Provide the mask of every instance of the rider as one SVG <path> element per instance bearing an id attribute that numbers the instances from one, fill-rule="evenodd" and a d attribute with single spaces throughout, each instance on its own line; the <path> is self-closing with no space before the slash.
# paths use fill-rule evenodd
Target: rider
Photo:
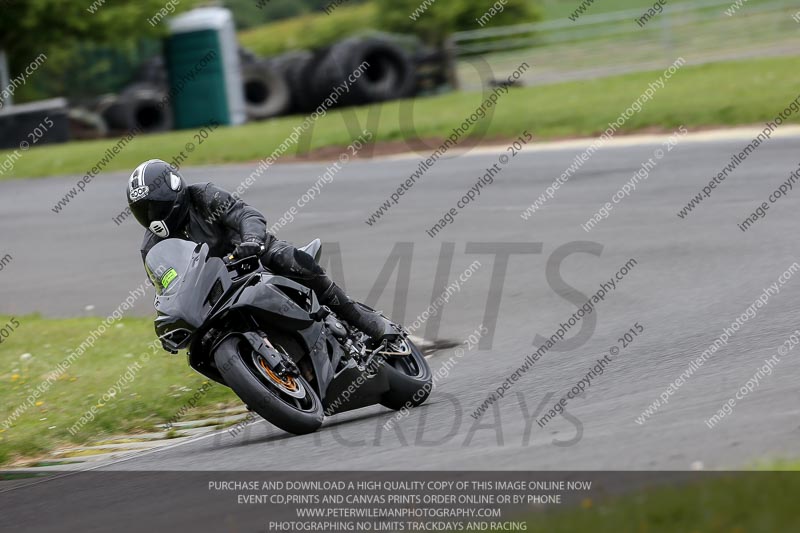
<path id="1" fill-rule="evenodd" d="M 385 339 L 390 340 L 398 334 L 394 325 L 378 313 L 367 310 L 350 299 L 339 286 L 334 283 L 310 255 L 267 232 L 266 219 L 260 212 L 227 192 L 210 183 L 187 185 L 177 169 L 164 161 L 153 159 L 140 164 L 128 179 L 127 196 L 131 212 L 140 224 L 147 228 L 141 250 L 143 260 L 151 248 L 164 239 L 176 238 L 209 245 L 211 256 L 222 257 L 230 253 L 237 258 L 259 256 L 262 265 L 272 272 L 294 280 L 313 290 L 321 304 L 330 307 L 339 317 L 368 335 L 376 345 Z"/>

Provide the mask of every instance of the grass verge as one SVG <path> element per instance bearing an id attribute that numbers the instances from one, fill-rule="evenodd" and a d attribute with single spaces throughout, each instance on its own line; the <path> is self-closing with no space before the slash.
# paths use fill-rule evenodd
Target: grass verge
<path id="1" fill-rule="evenodd" d="M 620 533 L 633 532 L 662 533 L 685 532 L 732 532 L 765 533 L 800 530 L 800 516 L 797 512 L 794 496 L 800 488 L 800 475 L 787 472 L 741 472 L 721 474 L 708 473 L 708 478 L 686 484 L 650 489 L 601 501 L 584 500 L 581 506 L 537 513 L 527 520 L 527 532 L 532 533 L 570 533 L 578 531 L 590 531 L 594 533 Z"/>
<path id="2" fill-rule="evenodd" d="M 672 130 L 681 125 L 691 128 L 762 123 L 771 119 L 796 97 L 800 81 L 800 57 L 777 58 L 717 63 L 682 68 L 620 130 L 627 133 L 645 130 Z M 492 140 L 514 138 L 527 129 L 539 140 L 581 136 L 596 136 L 637 99 L 647 87 L 661 75 L 661 70 L 592 80 L 510 90 L 473 130 L 485 132 L 482 138 Z M 481 93 L 458 93 L 330 112 L 315 123 L 308 143 L 302 139 L 298 144 L 312 150 L 345 146 L 361 133 L 350 134 L 344 117 L 357 118 L 356 130 L 367 126 L 369 113 L 377 119 L 373 128 L 378 143 L 398 142 L 427 156 L 434 148 L 421 148 L 407 139 L 443 139 L 479 106 L 483 98 Z M 183 151 L 186 156 L 185 165 L 195 165 L 255 161 L 265 157 L 284 141 L 302 119 L 296 116 L 216 130 L 190 154 L 185 151 L 186 142 L 197 142 L 191 130 L 136 137 L 105 167 L 104 171 L 132 169 L 145 159 L 158 158 L 170 161 Z M 109 139 L 39 147 L 20 153 L 12 168 L 0 175 L 0 179 L 87 173 L 117 140 Z M 794 114 L 788 122 L 800 122 L 800 115 Z M 0 152 L 0 161 L 4 161 L 11 152 Z M 289 153 L 295 156 L 296 146 L 291 146 Z"/>
<path id="3" fill-rule="evenodd" d="M 76 349 L 101 322 L 101 318 L 46 319 L 35 315 L 16 317 L 17 326 L 0 345 L 0 465 L 25 457 L 36 457 L 67 444 L 96 443 L 101 437 L 117 435 L 124 432 L 159 430 L 179 412 L 207 380 L 189 368 L 183 356 L 172 356 L 160 350 L 154 352 L 148 348 L 155 338 L 151 319 L 125 317 L 109 329 L 42 394 L 9 427 L 5 425 L 11 415 L 72 351 Z M 181 421 L 189 420 L 207 408 L 240 403 L 230 390 L 214 384 L 197 402 L 197 407 L 186 412 Z M 69 431 L 95 405 L 96 415 L 73 435 Z M 10 323 L 12 317 L 0 316 L 0 326 Z M 145 362 L 142 354 L 151 354 Z"/>

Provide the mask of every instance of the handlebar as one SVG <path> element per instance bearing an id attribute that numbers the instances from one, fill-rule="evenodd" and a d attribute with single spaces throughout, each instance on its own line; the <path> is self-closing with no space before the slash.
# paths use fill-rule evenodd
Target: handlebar
<path id="1" fill-rule="evenodd" d="M 257 271 L 261 265 L 259 257 L 255 255 L 250 256 L 238 259 L 232 254 L 227 255 L 222 257 L 222 261 L 226 265 L 228 272 L 235 272 L 237 276 L 242 276 Z"/>

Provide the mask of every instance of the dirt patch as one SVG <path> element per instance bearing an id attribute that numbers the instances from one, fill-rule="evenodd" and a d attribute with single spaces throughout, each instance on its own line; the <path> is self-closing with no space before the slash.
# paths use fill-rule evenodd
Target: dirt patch
<path id="1" fill-rule="evenodd" d="M 352 159 L 359 160 L 369 160 L 379 157 L 409 153 L 415 153 L 425 159 L 443 143 L 446 139 L 429 138 L 415 141 L 401 140 L 379 142 L 375 144 L 368 145 L 354 156 L 350 154 Z M 280 163 L 305 162 L 315 162 L 335 160 L 343 153 L 343 147 L 337 146 L 328 146 L 313 150 L 303 155 L 285 156 L 280 159 Z M 502 144 L 502 140 L 498 138 L 489 140 L 485 139 L 481 142 L 473 141 L 460 142 L 453 150 L 460 150 L 470 149 L 477 146 L 486 145 Z"/>
<path id="2" fill-rule="evenodd" d="M 356 160 L 370 160 L 375 158 L 401 154 L 415 153 L 422 159 L 426 158 L 446 141 L 442 138 L 428 138 L 424 139 L 384 141 L 369 145 L 350 158 Z M 336 160 L 343 152 L 344 147 L 338 146 L 328 146 L 312 150 L 306 154 L 284 156 L 280 158 L 280 163 L 324 162 Z M 461 152 L 481 146 L 501 146 L 509 144 L 517 139 L 501 136 L 496 136 L 475 140 L 466 139 L 451 150 Z M 622 137 L 638 135 L 671 134 L 675 128 L 659 126 L 650 126 L 632 131 L 617 132 L 613 137 Z M 569 135 L 549 137 L 545 139 L 534 137 L 534 142 L 553 142 L 569 140 L 585 139 L 592 140 L 598 138 L 603 132 L 599 131 L 589 136 L 581 136 Z M 720 126 L 696 126 L 686 128 L 691 132 L 699 132 L 720 129 Z"/>

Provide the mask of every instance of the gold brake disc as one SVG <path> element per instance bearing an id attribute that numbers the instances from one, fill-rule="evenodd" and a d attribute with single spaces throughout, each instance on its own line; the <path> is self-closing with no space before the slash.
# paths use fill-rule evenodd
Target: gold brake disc
<path id="1" fill-rule="evenodd" d="M 268 377 L 278 384 L 282 386 L 288 390 L 295 393 L 298 389 L 297 381 L 291 376 L 287 376 L 286 378 L 282 378 L 273 372 L 266 363 L 263 358 L 259 358 L 259 364 L 264 371 Z"/>

